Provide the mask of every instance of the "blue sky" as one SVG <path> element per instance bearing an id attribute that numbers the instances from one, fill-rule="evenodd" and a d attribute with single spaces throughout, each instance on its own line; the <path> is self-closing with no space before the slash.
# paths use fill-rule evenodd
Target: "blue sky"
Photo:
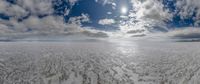
<path id="1" fill-rule="evenodd" d="M 120 20 L 121 19 L 120 17 L 122 14 L 120 12 L 122 6 L 126 6 L 128 8 L 133 9 L 132 4 L 130 1 L 131 0 L 117 0 L 113 1 L 117 4 L 116 9 L 112 9 L 112 5 L 110 4 L 103 4 L 103 0 L 102 2 L 97 2 L 94 0 L 80 0 L 73 6 L 68 16 L 65 17 L 67 21 L 69 17 L 75 16 L 79 16 L 83 13 L 85 14 L 89 14 L 91 22 L 84 23 L 84 26 L 91 26 L 98 29 L 108 29 L 106 28 L 113 29 L 117 29 L 117 26 L 109 25 L 102 25 L 98 24 L 98 21 L 101 19 L 107 18 L 111 18 L 116 20 Z M 166 21 L 167 26 L 170 28 L 174 27 L 179 28 L 183 27 L 194 26 L 194 22 L 193 18 L 195 17 L 197 12 L 195 11 L 193 11 L 193 15 L 189 17 L 185 18 L 181 18 L 181 15 L 177 14 L 179 13 L 175 13 L 176 11 L 176 0 L 163 0 L 162 4 L 164 5 L 163 9 L 165 9 L 169 10 L 169 12 L 174 14 L 171 21 Z M 107 14 L 107 12 L 112 12 L 112 14 Z M 61 7 L 63 7 L 62 5 Z M 114 25 L 116 25 L 115 23 Z"/>
<path id="2" fill-rule="evenodd" d="M 27 34 L 31 36 L 34 35 L 64 35 L 74 33 L 79 33 L 94 36 L 101 34 L 106 34 L 106 32 L 119 32 L 123 35 L 132 33 L 136 33 L 156 31 L 164 31 L 166 32 L 172 29 L 180 29 L 188 27 L 195 27 L 195 28 L 199 27 L 200 21 L 200 4 L 198 0 L 31 0 L 33 1 L 27 0 L 0 0 L 0 28 L 1 26 L 0 32 L 1 36 L 14 35 L 20 35 Z"/>
<path id="3" fill-rule="evenodd" d="M 91 26 L 98 29 L 109 30 L 117 29 L 117 28 L 116 24 L 110 25 L 102 25 L 98 24 L 99 20 L 103 19 L 108 18 L 119 20 L 119 16 L 121 15 L 120 13 L 120 9 L 121 5 L 126 5 L 124 6 L 130 7 L 129 1 L 127 0 L 116 0 L 116 5 L 119 5 L 115 7 L 117 8 L 115 9 L 113 9 L 111 4 L 106 4 L 102 1 L 97 2 L 94 0 L 82 0 L 78 2 L 72 7 L 72 8 L 68 16 L 64 17 L 66 18 L 66 22 L 70 17 L 76 16 L 80 16 L 82 13 L 87 14 L 90 16 L 90 20 L 92 21 L 84 23 L 83 22 L 84 26 Z M 108 14 L 108 12 L 110 12 L 113 14 Z"/>

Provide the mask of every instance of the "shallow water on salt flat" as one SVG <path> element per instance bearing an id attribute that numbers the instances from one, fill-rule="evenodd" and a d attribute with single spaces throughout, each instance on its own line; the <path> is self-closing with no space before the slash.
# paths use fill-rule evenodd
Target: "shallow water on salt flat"
<path id="1" fill-rule="evenodd" d="M 0 42 L 0 84 L 200 84 L 200 43 L 198 42 L 169 42 L 147 41 L 125 41 L 99 41 L 69 42 Z"/>

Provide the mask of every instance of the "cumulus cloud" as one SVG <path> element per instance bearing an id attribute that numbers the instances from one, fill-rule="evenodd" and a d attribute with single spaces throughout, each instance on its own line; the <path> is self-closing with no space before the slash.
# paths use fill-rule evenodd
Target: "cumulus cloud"
<path id="1" fill-rule="evenodd" d="M 0 0 L 0 13 L 10 16 L 12 16 L 16 18 L 19 18 L 27 15 L 28 13 L 25 9 L 18 5 L 12 4 L 11 4 L 2 0 Z"/>
<path id="2" fill-rule="evenodd" d="M 163 5 L 162 0 L 131 0 L 132 8 L 130 8 L 130 10 L 128 14 L 124 19 L 124 16 L 120 22 L 120 28 L 121 32 L 125 33 L 126 34 L 130 34 L 130 32 L 135 31 L 145 30 L 143 32 L 144 35 L 147 31 L 154 29 L 155 28 L 161 28 L 166 29 L 166 26 L 165 21 L 170 21 L 174 15 L 169 12 L 169 10 L 165 9 L 164 8 L 164 3 Z"/>
<path id="3" fill-rule="evenodd" d="M 112 9 L 116 10 L 114 9 L 116 9 L 116 5 L 115 1 L 117 0 L 95 0 L 95 2 L 99 2 L 103 4 L 104 5 L 108 4 L 112 6 Z"/>
<path id="4" fill-rule="evenodd" d="M 133 6 L 133 7 L 137 7 L 135 9 L 136 13 L 134 14 L 136 14 L 138 19 L 151 20 L 156 21 L 160 21 L 167 20 L 171 19 L 172 16 L 167 9 L 164 9 L 164 4 L 163 6 L 162 1 L 154 0 L 141 0 L 143 1 L 139 0 L 132 0 Z"/>
<path id="5" fill-rule="evenodd" d="M 167 33 L 170 37 L 174 38 L 187 39 L 200 38 L 200 28 L 196 28 L 190 27 L 189 28 L 179 29 L 174 30 Z"/>
<path id="6" fill-rule="evenodd" d="M 32 14 L 37 15 L 42 15 L 51 14 L 53 11 L 52 6 L 52 2 L 51 1 L 53 0 L 17 0 L 17 4 L 27 10 Z"/>
<path id="7" fill-rule="evenodd" d="M 171 20 L 172 20 L 173 17 L 177 17 L 177 15 L 180 16 L 181 20 L 187 19 L 191 19 L 194 20 L 194 26 L 199 26 L 200 24 L 200 4 L 199 0 L 166 0 L 168 1 L 162 0 L 131 0 L 133 8 L 133 12 L 130 12 L 129 17 L 135 17 L 136 19 L 136 20 L 145 22 L 145 24 L 155 25 L 159 24 L 159 25 Z M 167 6 L 168 5 L 172 2 L 175 6 L 174 7 L 176 7 L 171 9 L 175 12 L 169 11 L 170 7 L 173 7 L 173 5 L 170 5 L 169 9 Z M 165 4 L 163 3 L 164 1 L 166 2 Z"/>
<path id="8" fill-rule="evenodd" d="M 82 23 L 85 22 L 90 22 L 89 15 L 85 14 L 83 14 L 80 16 L 75 17 L 71 17 L 68 22 L 65 22 L 63 17 L 62 16 L 58 16 L 53 14 L 54 11 L 52 1 L 54 0 L 17 0 L 16 4 L 12 4 L 6 1 L 2 0 L 0 0 L 0 13 L 1 13 L 11 18 L 8 20 L 0 19 L 0 40 L 5 39 L 6 39 L 26 38 L 36 36 L 34 37 L 45 36 L 50 36 L 55 35 L 55 36 L 59 35 L 63 36 L 74 35 L 83 35 L 93 37 L 107 37 L 107 34 L 102 31 L 88 29 L 82 27 Z M 72 6 L 79 0 L 67 0 L 70 4 Z M 23 17 L 27 17 L 26 18 L 20 21 L 18 20 Z M 42 15 L 46 15 L 43 17 L 38 17 Z M 69 12 L 70 9 L 65 9 Z"/>
<path id="9" fill-rule="evenodd" d="M 107 12 L 108 15 L 111 15 L 113 13 L 111 12 Z"/>
<path id="10" fill-rule="evenodd" d="M 142 33 L 146 31 L 144 29 L 138 30 L 140 29 L 136 30 L 131 30 L 126 33 L 130 33 L 129 34 Z"/>
<path id="11" fill-rule="evenodd" d="M 132 37 L 143 37 L 147 35 L 145 34 L 139 34 L 135 35 L 130 36 Z"/>
<path id="12" fill-rule="evenodd" d="M 107 37 L 107 34 L 102 31 L 87 29 L 89 28 L 84 28 L 78 23 L 77 25 L 75 20 L 75 23 L 66 23 L 64 22 L 62 17 L 58 16 L 49 16 L 42 18 L 40 18 L 36 16 L 32 16 L 27 19 L 21 22 L 19 22 L 13 19 L 14 20 L 6 21 L 0 21 L 0 25 L 1 29 L 0 30 L 0 35 L 6 37 L 10 37 L 15 36 L 11 39 L 16 38 L 22 38 L 35 36 L 49 36 L 56 35 L 60 36 L 65 35 L 65 36 L 72 35 L 83 35 L 93 37 Z M 79 21 L 85 21 L 87 21 L 83 19 L 84 15 L 81 19 L 80 17 L 82 16 L 78 17 L 75 19 Z M 73 18 L 75 18 L 74 16 Z"/>
<path id="13" fill-rule="evenodd" d="M 100 38 L 104 37 L 102 38 L 109 37 L 107 33 L 106 32 L 98 31 L 92 31 L 94 32 L 88 31 L 85 31 L 81 32 L 82 34 L 92 37 L 102 37 Z"/>
<path id="14" fill-rule="evenodd" d="M 79 0 L 68 0 L 68 3 L 69 1 L 72 6 Z"/>
<path id="15" fill-rule="evenodd" d="M 115 23 L 115 20 L 113 19 L 101 19 L 101 21 L 100 19 L 98 23 L 102 25 L 110 25 Z"/>
<path id="16" fill-rule="evenodd" d="M 6 29 L 9 29 L 16 33 L 27 33 L 25 32 L 30 33 L 59 33 L 67 31 L 69 32 L 70 30 L 73 31 L 73 30 L 76 31 L 76 28 L 70 28 L 70 25 L 65 24 L 62 17 L 56 16 L 49 16 L 42 18 L 37 17 L 39 16 L 31 16 L 27 19 L 22 21 L 23 22 L 18 22 L 18 21 L 14 19 L 7 21 L 2 21 L 1 24 L 7 26 L 8 28 Z"/>
<path id="17" fill-rule="evenodd" d="M 70 17 L 69 22 L 68 20 L 69 23 L 74 24 L 81 25 L 82 22 L 90 22 L 89 15 L 87 14 L 81 14 L 81 16 L 74 17 Z"/>
<path id="18" fill-rule="evenodd" d="M 31 17 L 23 21 L 23 22 L 26 27 L 27 28 L 31 31 L 29 32 L 58 32 L 58 33 L 65 30 L 65 29 L 67 25 L 63 22 L 63 18 L 62 18 L 58 16 L 48 16 L 41 19 L 37 17 L 33 16 L 31 16 Z M 27 29 L 26 31 L 28 31 Z"/>
<path id="19" fill-rule="evenodd" d="M 200 19 L 200 4 L 199 0 L 178 0 L 176 3 L 176 13 L 178 13 L 181 17 L 181 19 L 194 18 L 192 19 L 196 22 L 195 23 L 194 22 L 195 26 L 199 26 L 200 24 L 199 25 Z M 196 13 L 195 17 L 194 14 L 194 13 Z"/>
<path id="20" fill-rule="evenodd" d="M 95 0 L 98 1 L 102 1 L 103 3 L 103 5 L 108 4 L 109 4 L 113 5 L 115 0 Z"/>
<path id="21" fill-rule="evenodd" d="M 173 18 L 174 17 L 180 16 L 181 20 L 187 19 L 191 19 L 195 22 L 194 23 L 190 22 L 193 24 L 198 27 L 200 24 L 200 4 L 199 0 L 175 0 L 175 2 L 173 2 L 175 5 L 174 12 L 168 10 L 170 9 L 165 7 L 167 5 L 169 1 L 166 1 L 168 2 L 164 4 L 163 1 L 165 0 L 131 0 L 133 9 L 130 10 L 128 16 L 124 19 L 126 20 L 122 20 L 120 26 L 121 31 L 125 32 L 135 30 L 145 29 L 150 32 L 153 30 L 161 30 L 168 31 L 167 25 L 166 21 L 171 21 Z M 172 7 L 172 6 L 173 5 L 169 6 Z M 155 28 L 160 28 L 158 29 Z"/>
<path id="22" fill-rule="evenodd" d="M 12 33 L 12 30 L 9 30 L 8 26 L 4 25 L 5 24 L 0 24 L 0 34 L 5 34 Z"/>
<path id="23" fill-rule="evenodd" d="M 15 17 L 21 15 L 21 16 L 25 16 L 28 12 L 29 15 L 36 15 L 34 16 L 43 15 L 49 15 L 53 14 L 54 10 L 53 6 L 56 5 L 56 6 L 61 4 L 62 3 L 64 2 L 61 0 L 16 0 L 15 4 L 9 3 L 8 1 L 4 0 L 0 0 L 0 13 L 6 14 L 7 15 L 11 15 Z M 68 1 L 70 7 L 66 7 L 65 13 L 66 11 L 65 15 L 67 15 L 71 7 L 75 5 L 74 4 L 79 0 L 66 0 L 67 3 Z"/>

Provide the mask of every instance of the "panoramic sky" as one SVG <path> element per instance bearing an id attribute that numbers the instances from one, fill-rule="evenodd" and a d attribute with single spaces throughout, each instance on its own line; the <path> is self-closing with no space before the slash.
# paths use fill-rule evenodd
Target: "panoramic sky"
<path id="1" fill-rule="evenodd" d="M 9 38 L 29 37 L 46 36 L 57 36 L 78 35 L 82 35 L 94 37 L 100 37 L 123 36 L 127 36 L 129 37 L 135 35 L 144 36 L 148 33 L 157 32 L 167 32 L 174 29 L 184 29 L 181 32 L 186 32 L 188 31 L 198 33 L 196 29 L 191 31 L 192 28 L 198 28 L 200 24 L 200 0 L 0 0 L 0 37 L 8 39 Z M 181 33 L 178 30 L 176 33 Z"/>

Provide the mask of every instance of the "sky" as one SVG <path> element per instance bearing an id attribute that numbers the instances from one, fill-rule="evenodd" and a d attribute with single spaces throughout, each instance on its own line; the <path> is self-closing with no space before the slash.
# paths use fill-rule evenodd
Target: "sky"
<path id="1" fill-rule="evenodd" d="M 71 35 L 87 36 L 92 37 L 126 37 L 145 36 L 150 33 L 161 32 L 169 32 L 173 31 L 173 33 L 167 33 L 170 34 L 179 34 L 174 36 L 186 35 L 193 36 L 194 34 L 198 36 L 197 31 L 200 31 L 198 27 L 200 26 L 200 4 L 199 0 L 0 0 L 0 38 L 3 39 L 24 38 L 27 37 L 52 36 L 58 36 L 63 37 Z"/>

